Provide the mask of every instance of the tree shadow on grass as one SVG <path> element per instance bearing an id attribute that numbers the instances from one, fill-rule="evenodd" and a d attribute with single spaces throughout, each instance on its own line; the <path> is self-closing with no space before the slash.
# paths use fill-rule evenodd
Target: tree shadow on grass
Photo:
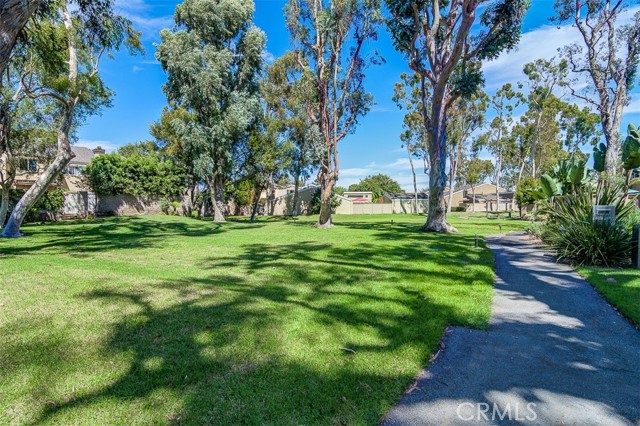
<path id="1" fill-rule="evenodd" d="M 156 218 L 150 217 L 120 217 L 85 221 L 64 222 L 39 226 L 33 226 L 26 229 L 33 233 L 23 239 L 13 240 L 0 240 L 0 251 L 5 257 L 31 254 L 49 250 L 81 257 L 91 253 L 115 250 L 130 250 L 154 247 L 165 244 L 167 239 L 173 237 L 210 237 L 227 231 L 232 228 L 236 231 L 244 229 L 256 229 L 238 225 L 207 223 L 199 221 L 182 221 L 174 220 L 160 221 Z M 255 225 L 260 227 L 265 225 Z"/>
<path id="2" fill-rule="evenodd" d="M 459 272 L 446 269 L 451 260 L 439 252 L 430 253 L 408 242 L 385 252 L 385 240 L 379 240 L 379 244 L 362 244 L 355 250 L 328 243 L 258 244 L 243 247 L 241 255 L 212 257 L 200 265 L 204 274 L 181 278 L 132 292 L 108 288 L 84 294 L 84 298 L 99 309 L 114 305 L 128 305 L 132 312 L 113 323 L 104 350 L 107 357 L 127 353 L 133 357 L 127 370 L 114 382 L 96 390 L 56 401 L 44 410 L 38 422 L 83 417 L 90 408 L 114 400 L 118 405 L 137 403 L 144 423 L 202 424 L 343 425 L 376 423 L 398 398 L 437 345 L 446 325 L 487 321 L 481 312 L 471 321 L 468 311 L 446 301 L 429 297 L 432 285 L 452 290 L 462 299 L 485 293 L 492 280 L 491 270 L 471 272 L 464 283 Z M 453 238 L 446 249 L 458 251 L 461 261 L 472 262 Z M 156 303 L 155 296 L 159 291 L 174 296 L 170 305 Z M 435 266 L 442 269 L 435 281 L 421 275 Z M 412 257 L 431 256 L 427 266 L 417 262 L 413 269 L 409 263 Z M 155 401 L 157 394 L 170 395 L 170 401 Z"/>

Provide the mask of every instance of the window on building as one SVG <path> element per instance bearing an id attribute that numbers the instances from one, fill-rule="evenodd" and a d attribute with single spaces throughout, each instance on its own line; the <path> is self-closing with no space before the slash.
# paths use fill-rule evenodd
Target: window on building
<path id="1" fill-rule="evenodd" d="M 37 160 L 33 159 L 21 159 L 19 163 L 19 169 L 24 172 L 31 173 L 37 173 L 39 170 L 39 166 Z"/>
<path id="2" fill-rule="evenodd" d="M 72 176 L 81 176 L 83 171 L 84 167 L 80 166 L 69 166 L 67 169 L 67 175 Z"/>

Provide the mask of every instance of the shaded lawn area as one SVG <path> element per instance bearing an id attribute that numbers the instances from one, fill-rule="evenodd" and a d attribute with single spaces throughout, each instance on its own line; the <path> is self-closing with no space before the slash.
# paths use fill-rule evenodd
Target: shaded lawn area
<path id="1" fill-rule="evenodd" d="M 25 227 L 29 238 L 0 241 L 0 336 L 0 424 L 147 425 L 151 424 L 320 425 L 374 425 L 406 389 L 434 351 L 447 325 L 487 328 L 492 294 L 493 262 L 488 249 L 473 250 L 473 234 L 491 234 L 524 227 L 525 222 L 488 220 L 460 214 L 451 220 L 463 233 L 447 237 L 417 233 L 425 218 L 414 216 L 336 217 L 337 228 L 322 231 L 311 227 L 315 219 L 285 220 L 266 219 L 254 225 L 242 220 L 220 225 L 183 218 L 157 217 L 121 218 Z"/>
<path id="2" fill-rule="evenodd" d="M 630 320 L 638 327 L 640 327 L 640 270 L 627 269 L 629 270 L 580 267 L 577 271 L 585 278 L 614 306 L 626 317 Z M 614 284 L 606 281 L 611 278 L 616 279 Z"/>

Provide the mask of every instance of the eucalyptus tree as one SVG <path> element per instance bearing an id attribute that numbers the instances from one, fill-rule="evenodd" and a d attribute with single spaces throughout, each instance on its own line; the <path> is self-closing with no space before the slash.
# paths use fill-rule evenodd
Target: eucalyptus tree
<path id="1" fill-rule="evenodd" d="M 484 80 L 477 62 L 495 58 L 503 51 L 515 47 L 520 39 L 522 22 L 529 4 L 529 0 L 452 0 L 448 1 L 430 0 L 385 0 L 391 15 L 388 24 L 395 46 L 408 60 L 410 69 L 421 76 L 421 88 L 423 109 L 422 114 L 429 137 L 430 175 L 430 191 L 429 216 L 423 230 L 434 232 L 451 232 L 456 230 L 447 221 L 445 190 L 447 183 L 446 167 L 448 146 L 447 126 L 451 108 L 457 99 L 474 93 Z M 426 81 L 433 89 L 428 92 Z"/>
<path id="2" fill-rule="evenodd" d="M 447 128 L 449 144 L 449 187 L 447 207 L 447 212 L 451 214 L 455 186 L 460 168 L 469 148 L 471 137 L 474 133 L 484 127 L 486 120 L 486 116 L 489 100 L 488 96 L 484 92 L 480 91 L 467 98 L 461 98 L 457 100 L 451 111 L 449 121 Z"/>
<path id="3" fill-rule="evenodd" d="M 564 141 L 565 147 L 571 156 L 581 153 L 581 147 L 595 147 L 600 141 L 602 137 L 602 132 L 600 129 L 600 116 L 594 113 L 586 106 L 581 108 L 575 104 L 569 104 L 567 103 L 563 105 L 559 123 L 564 136 Z"/>
<path id="4" fill-rule="evenodd" d="M 23 32 L 30 19 L 36 19 L 57 14 L 58 1 L 54 0 L 0 0 L 0 75 L 3 74 L 11 58 L 12 53 L 20 36 L 30 37 Z M 81 11 L 83 15 L 89 19 L 85 20 L 85 24 L 89 31 L 102 31 L 102 17 L 112 13 L 113 0 L 77 0 L 66 2 Z"/>
<path id="5" fill-rule="evenodd" d="M 42 4 L 42 0 L 2 0 L 0 3 L 0 75 L 4 74 L 19 35 L 38 9 Z"/>
<path id="6" fill-rule="evenodd" d="M 476 157 L 472 157 L 464 160 L 461 165 L 460 172 L 460 176 L 462 181 L 469 186 L 472 192 L 472 211 L 475 212 L 476 197 L 475 192 L 477 186 L 485 182 L 494 171 L 495 168 L 493 164 L 490 160 L 483 160 Z"/>
<path id="7" fill-rule="evenodd" d="M 20 82 L 25 93 L 32 98 L 46 97 L 53 100 L 57 108 L 57 148 L 55 157 L 15 206 L 2 233 L 3 237 L 19 237 L 22 223 L 31 208 L 47 191 L 54 180 L 59 177 L 74 156 L 71 147 L 72 130 L 88 116 L 95 114 L 103 107 L 109 105 L 112 93 L 104 84 L 99 75 L 99 68 L 105 53 L 126 45 L 133 51 L 141 51 L 139 33 L 134 31 L 129 20 L 116 14 L 108 7 L 101 9 L 101 14 L 85 13 L 80 9 L 71 9 L 66 2 L 55 3 L 58 9 L 56 13 L 44 18 L 34 26 L 32 37 L 27 43 L 27 64 Z"/>
<path id="8" fill-rule="evenodd" d="M 161 42 L 158 46 L 156 56 L 168 76 L 164 91 L 170 103 L 182 108 L 195 116 L 193 120 L 174 119 L 173 124 L 194 160 L 193 164 L 196 174 L 208 184 L 216 222 L 225 222 L 225 185 L 233 168 L 234 153 L 238 145 L 247 140 L 250 128 L 260 116 L 259 79 L 263 63 L 262 54 L 265 47 L 265 34 L 252 23 L 255 5 L 253 1 L 219 0 L 186 0 L 177 6 L 174 18 L 177 27 L 172 31 L 166 29 L 161 32 Z"/>
<path id="9" fill-rule="evenodd" d="M 317 154 L 316 150 L 318 135 L 307 114 L 307 109 L 313 106 L 308 95 L 311 89 L 311 81 L 309 77 L 302 74 L 295 52 L 288 52 L 268 67 L 266 75 L 261 86 L 261 91 L 270 123 L 270 127 L 276 127 L 275 136 L 284 139 L 288 142 L 287 152 L 290 157 L 288 164 L 288 170 L 293 178 L 294 185 L 293 206 L 293 215 L 297 217 L 300 213 L 300 187 L 302 182 L 310 178 L 312 171 L 317 165 Z"/>
<path id="10" fill-rule="evenodd" d="M 381 0 L 289 0 L 285 9 L 287 25 L 298 53 L 297 61 L 302 73 L 310 79 L 312 83 L 307 111 L 311 124 L 320 137 L 318 182 L 321 188 L 321 207 L 317 226 L 323 228 L 332 227 L 332 213 L 331 205 L 334 188 L 338 179 L 340 166 L 338 152 L 338 144 L 356 129 L 359 119 L 367 113 L 373 103 L 373 98 L 364 88 L 365 72 L 368 66 L 379 62 L 380 58 L 375 51 L 366 52 L 366 42 L 377 39 L 379 25 L 381 21 Z"/>
<path id="11" fill-rule="evenodd" d="M 403 131 L 400 136 L 403 146 L 407 151 L 409 161 L 412 172 L 414 192 L 414 201 L 416 212 L 418 211 L 418 192 L 416 168 L 414 162 L 414 158 L 421 158 L 424 163 L 424 173 L 428 175 L 429 169 L 428 164 L 427 133 L 421 113 L 422 108 L 421 83 L 421 79 L 419 75 L 414 73 L 410 74 L 404 72 L 401 76 L 401 81 L 395 85 L 393 100 L 401 110 L 406 111 L 403 121 Z"/>
<path id="12" fill-rule="evenodd" d="M 520 97 L 511 84 L 507 83 L 500 88 L 492 98 L 488 102 L 489 107 L 495 115 L 489 125 L 488 131 L 480 136 L 477 141 L 478 148 L 486 148 L 492 155 L 495 163 L 494 172 L 494 182 L 496 186 L 496 196 L 499 201 L 500 195 L 500 189 L 502 173 L 505 165 L 505 157 L 509 150 L 509 144 L 511 140 L 509 137 L 509 132 L 514 123 L 513 116 L 514 110 L 520 105 Z"/>
<path id="13" fill-rule="evenodd" d="M 623 14 L 629 13 L 629 6 L 639 3 L 634 0 L 556 0 L 556 23 L 572 23 L 580 32 L 582 38 L 579 42 L 565 48 L 565 55 L 573 72 L 585 76 L 589 83 L 582 90 L 583 84 L 574 84 L 570 86 L 573 95 L 587 104 L 599 113 L 607 148 L 605 162 L 605 168 L 608 175 L 614 176 L 619 172 L 621 150 L 620 135 L 620 128 L 624 110 L 628 103 L 630 92 L 636 84 L 640 53 L 640 12 L 635 13 L 628 24 L 621 24 L 620 20 Z"/>
<path id="14" fill-rule="evenodd" d="M 538 174 L 538 164 L 536 160 L 536 154 L 540 143 L 539 136 L 543 130 L 543 115 L 549 111 L 549 104 L 557 101 L 562 95 L 555 94 L 557 91 L 562 90 L 568 86 L 567 76 L 569 71 L 567 61 L 563 60 L 556 62 L 554 58 L 549 60 L 543 59 L 539 59 L 525 65 L 523 71 L 527 78 L 525 82 L 519 83 L 520 87 L 527 87 L 528 89 L 526 100 L 529 110 L 529 114 L 534 117 L 534 131 L 530 149 L 530 159 L 531 177 L 535 178 Z"/>
<path id="15" fill-rule="evenodd" d="M 193 211 L 200 207 L 198 202 L 202 187 L 202 180 L 195 171 L 194 166 L 195 158 L 191 149 L 190 151 L 185 141 L 177 131 L 174 122 L 181 123 L 187 123 L 195 120 L 195 116 L 185 109 L 178 107 L 174 108 L 170 107 L 165 107 L 162 112 L 160 119 L 150 125 L 150 133 L 155 140 L 153 143 L 161 157 L 166 160 L 170 160 L 186 173 L 186 178 L 188 185 L 185 194 L 188 200 L 189 204 L 186 209 L 188 214 L 192 214 Z M 148 149 L 155 149 L 150 144 Z"/>

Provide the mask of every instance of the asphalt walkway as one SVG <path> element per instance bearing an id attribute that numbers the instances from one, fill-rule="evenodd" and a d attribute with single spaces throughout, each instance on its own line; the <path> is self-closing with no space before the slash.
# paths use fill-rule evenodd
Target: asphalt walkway
<path id="1" fill-rule="evenodd" d="M 568 266 L 556 263 L 553 257 L 528 241 L 526 236 L 517 233 L 486 240 L 495 254 L 497 276 L 490 331 L 475 331 L 453 327 L 443 340 L 445 348 L 429 369 L 422 372 L 417 382 L 383 421 L 384 426 L 431 425 L 520 425 L 605 426 L 640 425 L 640 332 L 603 300 L 591 286 Z"/>

